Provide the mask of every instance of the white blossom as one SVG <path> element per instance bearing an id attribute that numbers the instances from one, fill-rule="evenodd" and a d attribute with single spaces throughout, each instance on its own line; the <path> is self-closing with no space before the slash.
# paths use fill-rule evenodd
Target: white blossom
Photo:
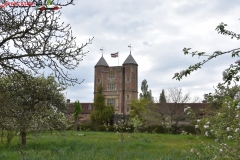
<path id="1" fill-rule="evenodd" d="M 209 134 L 208 136 L 208 131 L 206 131 L 205 133 L 205 137 L 206 135 L 208 138 Z"/>
<path id="2" fill-rule="evenodd" d="M 181 77 L 182 76 L 185 74 L 185 70 L 182 70 L 180 73 Z"/>
<path id="3" fill-rule="evenodd" d="M 220 152 L 223 152 L 223 149 L 220 149 Z"/>
<path id="4" fill-rule="evenodd" d="M 235 132 L 238 132 L 239 128 L 237 128 L 236 127 Z"/>
<path id="5" fill-rule="evenodd" d="M 227 70 L 223 71 L 222 76 L 225 77 L 227 76 L 227 71 L 225 71 Z"/>
<path id="6" fill-rule="evenodd" d="M 230 135 L 226 138 L 228 138 L 228 140 L 232 139 L 232 136 Z"/>
<path id="7" fill-rule="evenodd" d="M 207 122 L 207 124 L 210 124 L 210 122 Z"/>
<path id="8" fill-rule="evenodd" d="M 204 125 L 203 127 L 206 129 L 207 128 L 209 128 L 209 125 Z"/>
<path id="9" fill-rule="evenodd" d="M 199 126 L 200 125 L 195 125 L 195 128 L 198 128 Z"/>
<path id="10" fill-rule="evenodd" d="M 225 129 L 229 132 L 230 131 L 230 127 L 228 127 Z"/>
<path id="11" fill-rule="evenodd" d="M 236 109 L 240 109 L 240 101 L 236 107 L 238 108 Z"/>
<path id="12" fill-rule="evenodd" d="M 198 124 L 201 120 L 199 119 L 197 120 Z"/>

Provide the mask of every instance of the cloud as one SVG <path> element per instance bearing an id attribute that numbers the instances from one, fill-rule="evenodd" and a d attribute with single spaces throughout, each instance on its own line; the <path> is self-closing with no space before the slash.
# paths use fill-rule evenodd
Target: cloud
<path id="1" fill-rule="evenodd" d="M 78 45 L 84 43 L 90 38 L 94 36 L 93 43 L 83 50 L 89 52 L 76 70 L 71 72 L 72 76 L 80 79 L 85 79 L 81 85 L 77 85 L 68 89 L 67 97 L 73 99 L 78 99 L 83 102 L 93 101 L 93 96 L 94 66 L 100 58 L 102 54 L 99 49 L 103 47 L 104 49 L 103 55 L 110 66 L 114 66 L 118 65 L 118 58 L 114 59 L 110 57 L 111 53 L 119 52 L 119 65 L 122 64 L 129 54 L 128 44 L 132 44 L 132 54 L 139 66 L 139 78 L 138 87 L 140 93 L 141 81 L 146 78 L 155 98 L 159 95 L 162 89 L 167 89 L 170 87 L 180 87 L 200 97 L 205 93 L 211 92 L 221 79 L 222 70 L 226 68 L 237 60 L 228 55 L 222 56 L 209 62 L 200 69 L 189 76 L 184 78 L 180 82 L 172 79 L 174 73 L 181 71 L 207 57 L 200 58 L 189 55 L 184 55 L 182 51 L 183 47 L 192 48 L 192 51 L 204 51 L 208 54 L 212 54 L 216 50 L 226 51 L 237 48 L 239 44 L 237 40 L 233 40 L 229 37 L 218 34 L 215 30 L 216 26 L 222 22 L 229 24 L 228 29 L 233 31 L 240 32 L 239 25 L 240 22 L 238 13 L 240 8 L 238 1 L 216 0 L 211 1 L 205 0 L 185 0 L 179 1 L 175 0 L 167 1 L 162 0 L 158 1 L 152 0 L 147 1 L 127 0 L 116 1 L 102 0 L 96 1 L 90 0 L 86 1 L 75 1 L 75 5 L 63 8 L 61 21 L 71 24 L 73 33 L 77 38 Z"/>

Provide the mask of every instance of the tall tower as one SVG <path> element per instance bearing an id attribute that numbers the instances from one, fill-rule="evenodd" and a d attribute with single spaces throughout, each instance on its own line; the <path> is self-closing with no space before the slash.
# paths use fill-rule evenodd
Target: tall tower
<path id="1" fill-rule="evenodd" d="M 109 66 L 103 56 L 102 56 L 98 62 L 95 66 L 94 83 L 94 99 L 95 97 L 97 92 L 98 86 L 102 83 L 103 90 L 103 94 L 105 98 L 105 101 L 106 105 L 113 105 L 115 109 L 115 113 L 123 113 L 128 116 L 130 109 L 128 103 L 130 103 L 132 99 L 137 99 L 138 93 L 138 65 L 130 53 L 130 54 L 126 60 L 124 61 L 123 66 Z"/>
<path id="2" fill-rule="evenodd" d="M 123 108 L 124 114 L 129 114 L 130 108 L 130 107 L 128 104 L 132 101 L 130 100 L 137 99 L 138 97 L 138 65 L 132 56 L 130 51 L 130 53 L 126 60 L 124 61 L 123 66 L 123 74 L 124 80 L 123 78 L 124 83 L 123 96 L 123 101 L 124 105 Z"/>

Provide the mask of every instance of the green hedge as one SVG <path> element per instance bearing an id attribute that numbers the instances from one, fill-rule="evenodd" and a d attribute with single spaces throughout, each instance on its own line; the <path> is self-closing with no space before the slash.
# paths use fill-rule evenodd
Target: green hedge
<path id="1" fill-rule="evenodd" d="M 177 126 L 172 126 L 172 127 L 168 129 L 162 125 L 150 125 L 152 126 L 143 127 L 139 128 L 139 132 L 155 133 L 159 133 L 163 134 L 167 133 L 176 134 L 181 134 L 183 131 L 189 133 L 193 134 L 197 134 L 194 125 L 180 125 L 176 127 Z M 79 127 L 81 131 L 89 131 L 106 132 L 114 132 L 116 131 L 114 127 L 115 126 L 107 126 L 107 129 L 104 125 L 100 125 L 84 124 L 80 124 Z M 131 132 L 130 133 L 134 131 L 134 128 L 131 126 L 127 126 L 127 125 L 123 127 L 125 128 L 129 128 L 129 130 L 127 132 Z M 122 130 L 125 132 L 127 131 L 124 129 Z"/>

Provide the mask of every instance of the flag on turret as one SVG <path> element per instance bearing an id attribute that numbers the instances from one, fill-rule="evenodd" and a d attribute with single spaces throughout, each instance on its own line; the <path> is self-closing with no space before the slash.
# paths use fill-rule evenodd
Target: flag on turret
<path id="1" fill-rule="evenodd" d="M 118 52 L 114 53 L 111 53 L 111 57 L 114 58 L 118 57 Z"/>

